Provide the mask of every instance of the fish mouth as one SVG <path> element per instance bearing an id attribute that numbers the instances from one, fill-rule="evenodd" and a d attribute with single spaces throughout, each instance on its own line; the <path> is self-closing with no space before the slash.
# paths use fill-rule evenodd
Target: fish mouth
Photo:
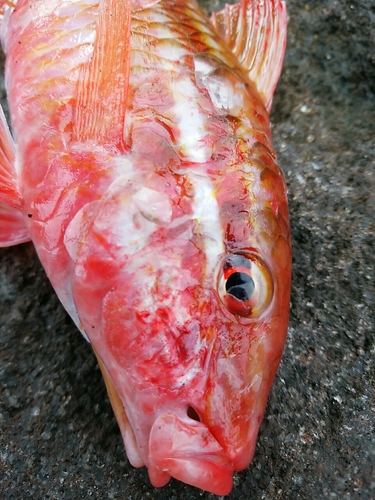
<path id="1" fill-rule="evenodd" d="M 232 488 L 232 478 L 234 467 L 227 457 L 223 449 L 211 433 L 206 425 L 187 416 L 179 417 L 172 413 L 165 413 L 157 417 L 151 429 L 149 440 L 148 470 L 151 483 L 157 487 L 165 485 L 172 477 L 191 485 L 218 495 L 228 495 Z"/>
<path id="2" fill-rule="evenodd" d="M 223 448 L 214 437 L 207 426 L 199 420 L 197 412 L 190 406 L 178 416 L 174 413 L 168 412 L 159 415 L 153 423 L 149 436 L 149 444 L 148 457 L 145 461 L 139 452 L 134 432 L 128 419 L 122 402 L 105 367 L 95 349 L 94 349 L 107 389 L 114 412 L 120 428 L 130 463 L 135 467 L 141 467 L 147 465 L 151 483 L 156 487 L 161 487 L 168 483 L 171 477 L 193 486 L 220 496 L 229 494 L 232 488 L 234 467 L 233 463 L 229 460 Z"/>

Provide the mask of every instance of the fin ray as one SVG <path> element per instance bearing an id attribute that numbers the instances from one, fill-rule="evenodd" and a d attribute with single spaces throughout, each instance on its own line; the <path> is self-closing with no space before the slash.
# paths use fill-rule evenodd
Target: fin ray
<path id="1" fill-rule="evenodd" d="M 0 247 L 7 247 L 30 241 L 30 235 L 25 223 L 23 214 L 20 210 L 0 202 Z"/>
<path id="2" fill-rule="evenodd" d="M 14 143 L 2 108 L 0 105 L 0 247 L 12 246 L 30 240 L 30 236 L 24 218 L 22 210 L 22 198 L 18 188 L 17 174 L 15 168 L 15 150 Z"/>
<path id="3" fill-rule="evenodd" d="M 94 140 L 101 145 L 109 144 L 117 146 L 122 144 L 129 76 L 130 44 L 131 0 L 101 0 L 99 7 L 98 20 L 96 30 L 96 36 L 92 56 L 87 65 L 83 67 L 78 86 L 77 102 L 75 108 L 73 139 L 77 141 Z"/>
<path id="4" fill-rule="evenodd" d="M 274 91 L 280 75 L 286 46 L 287 22 L 286 4 L 281 0 L 242 0 L 234 5 L 226 5 L 221 11 L 212 13 L 210 20 L 215 29 L 224 40 L 230 49 L 237 58 L 247 73 L 250 80 L 254 82 L 268 112 L 271 108 Z"/>
<path id="5" fill-rule="evenodd" d="M 21 208 L 21 196 L 18 189 L 15 167 L 15 151 L 13 139 L 10 133 L 9 128 L 2 108 L 0 105 L 0 202 L 2 202 L 18 208 Z"/>

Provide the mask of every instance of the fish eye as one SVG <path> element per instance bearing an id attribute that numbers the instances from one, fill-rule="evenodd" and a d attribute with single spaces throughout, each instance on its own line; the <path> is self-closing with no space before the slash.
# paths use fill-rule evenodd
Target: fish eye
<path id="1" fill-rule="evenodd" d="M 253 253 L 241 252 L 228 254 L 223 261 L 218 282 L 218 292 L 221 300 L 228 311 L 232 314 L 247 318 L 254 318 L 258 316 L 267 308 L 271 301 L 273 294 L 273 278 L 270 270 L 266 264 L 260 257 Z"/>

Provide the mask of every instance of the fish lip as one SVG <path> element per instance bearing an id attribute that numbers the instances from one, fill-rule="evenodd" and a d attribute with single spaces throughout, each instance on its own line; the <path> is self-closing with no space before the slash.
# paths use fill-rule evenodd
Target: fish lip
<path id="1" fill-rule="evenodd" d="M 218 495 L 226 495 L 232 490 L 234 466 L 221 446 L 204 423 L 191 419 L 186 416 L 178 416 L 173 413 L 165 413 L 158 416 L 151 429 L 149 439 L 149 453 L 147 466 L 151 482 L 155 486 L 163 486 L 172 477 L 191 485 Z"/>

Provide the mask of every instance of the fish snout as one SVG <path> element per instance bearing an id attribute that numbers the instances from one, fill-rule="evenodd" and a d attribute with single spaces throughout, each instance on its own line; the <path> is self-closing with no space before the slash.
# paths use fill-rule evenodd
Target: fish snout
<path id="1" fill-rule="evenodd" d="M 218 495 L 228 495 L 232 488 L 233 465 L 226 456 L 225 452 L 204 423 L 192 419 L 187 416 L 183 418 L 179 417 L 172 413 L 166 413 L 159 416 L 155 421 L 150 432 L 149 447 L 149 459 L 148 470 L 151 482 L 155 486 L 163 486 L 172 477 L 191 485 Z"/>

